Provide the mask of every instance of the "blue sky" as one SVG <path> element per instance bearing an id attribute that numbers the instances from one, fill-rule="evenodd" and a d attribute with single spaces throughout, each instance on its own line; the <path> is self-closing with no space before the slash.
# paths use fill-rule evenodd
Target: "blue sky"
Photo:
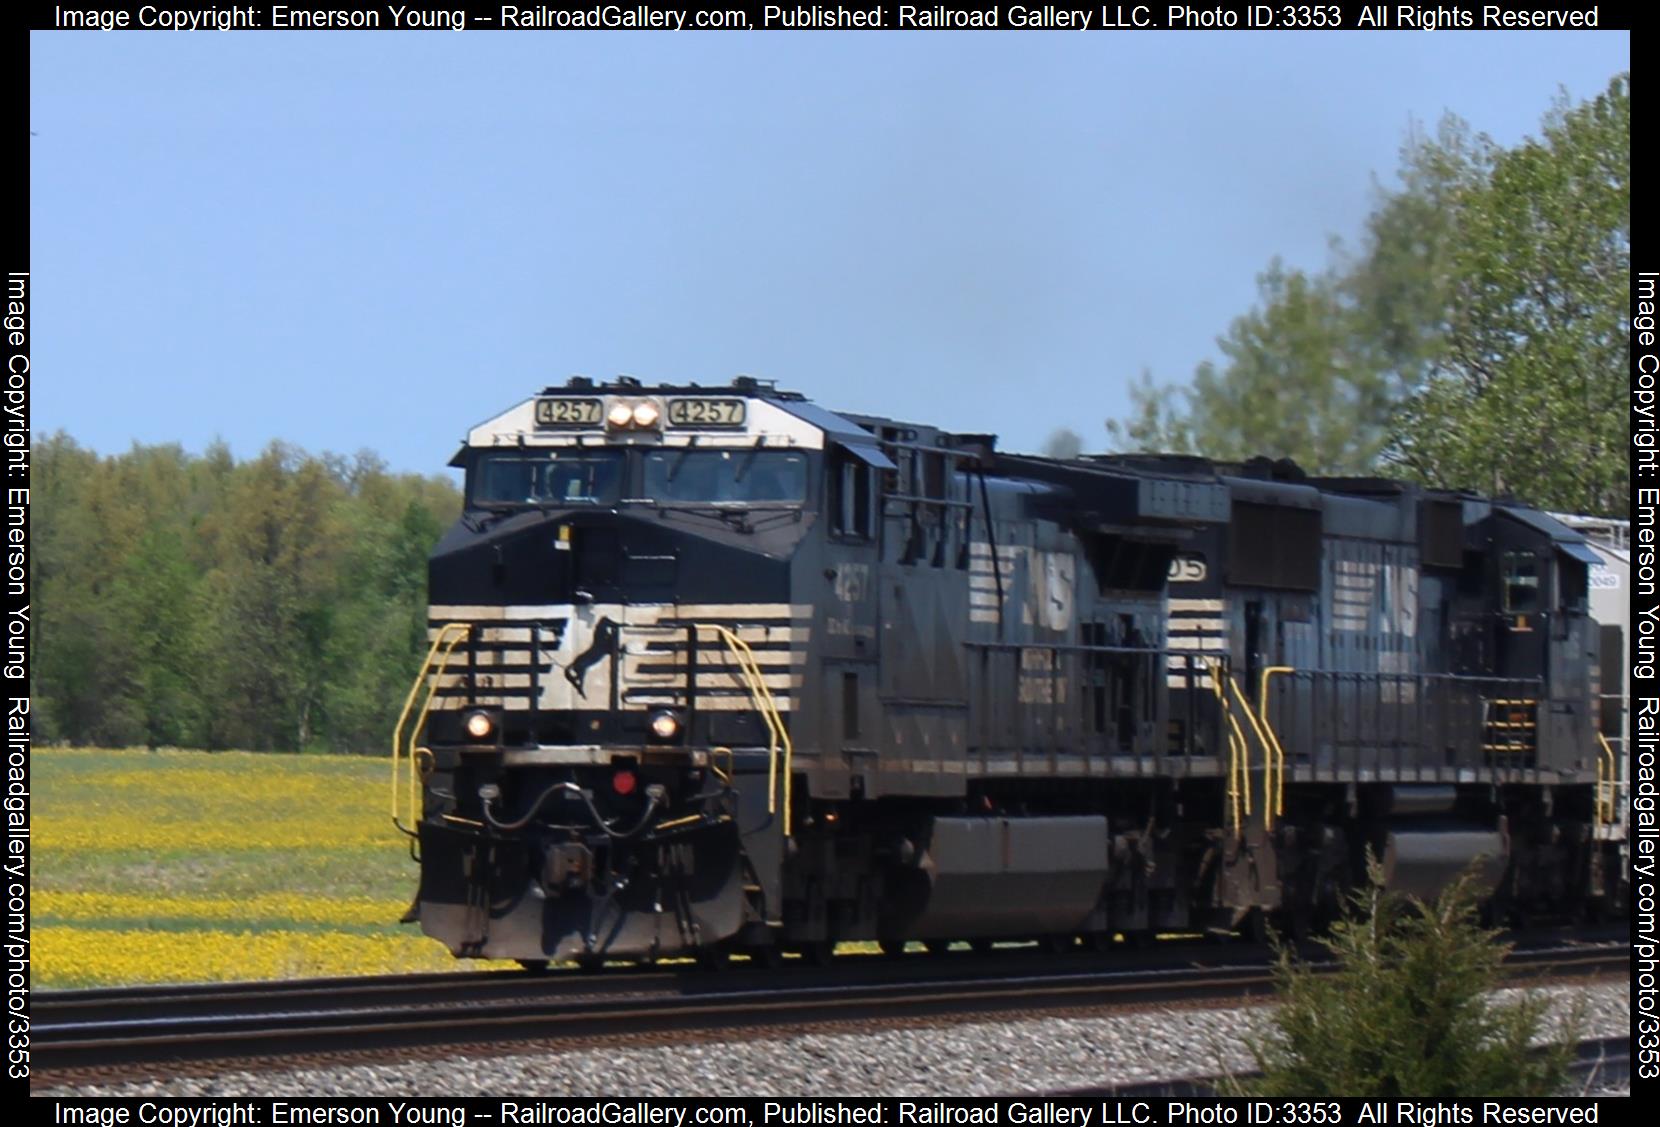
<path id="1" fill-rule="evenodd" d="M 1413 119 L 1433 125 L 1449 109 L 1504 144 L 1533 132 L 1559 86 L 1583 100 L 1631 65 L 1629 33 L 743 33 L 45 34 L 31 37 L 31 238 L 35 325 L 33 426 L 114 454 L 136 441 L 201 447 L 220 436 L 243 458 L 277 437 L 316 451 L 375 449 L 397 470 L 438 471 L 470 424 L 571 373 L 710 382 L 753 373 L 834 406 L 1001 434 L 1004 447 L 1034 449 L 1055 426 L 1070 425 L 1096 450 L 1140 371 L 1184 380 L 1255 294 L 1254 277 L 1275 254 L 1306 268 L 1324 264 L 1330 235 L 1354 239 Z"/>

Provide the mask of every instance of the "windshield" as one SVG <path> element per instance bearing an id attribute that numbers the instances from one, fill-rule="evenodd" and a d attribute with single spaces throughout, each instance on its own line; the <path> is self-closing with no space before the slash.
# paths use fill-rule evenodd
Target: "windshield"
<path id="1" fill-rule="evenodd" d="M 533 453 L 522 451 L 481 454 L 472 471 L 472 497 L 474 504 L 542 504 L 565 505 L 614 503 L 620 497 L 624 454 L 618 450 L 557 450 Z"/>
<path id="2" fill-rule="evenodd" d="M 687 448 L 679 450 L 654 450 L 644 455 L 644 496 L 659 502 L 729 503 L 777 502 L 794 503 L 805 500 L 807 484 L 807 456 L 800 452 L 750 449 L 730 450 L 698 450 Z"/>

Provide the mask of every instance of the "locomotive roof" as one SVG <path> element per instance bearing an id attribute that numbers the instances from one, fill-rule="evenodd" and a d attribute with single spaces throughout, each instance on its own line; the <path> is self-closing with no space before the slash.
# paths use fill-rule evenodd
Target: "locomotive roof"
<path id="1" fill-rule="evenodd" d="M 775 381 L 740 375 L 727 384 L 707 385 L 691 382 L 683 384 L 661 383 L 647 383 L 628 375 L 619 375 L 607 381 L 581 376 L 571 376 L 564 385 L 548 385 L 539 394 L 544 396 L 591 393 L 604 394 L 737 394 L 783 400 L 806 402 L 806 396 L 798 392 L 778 389 Z"/>
<path id="2" fill-rule="evenodd" d="M 1495 512 L 1521 523 L 1549 537 L 1561 551 L 1573 558 L 1592 565 L 1602 562 L 1584 535 L 1548 514 L 1538 510 L 1507 504 L 1494 505 Z"/>
<path id="3" fill-rule="evenodd" d="M 625 375 L 602 381 L 575 375 L 564 384 L 551 386 L 470 430 L 464 448 L 450 464 L 458 466 L 467 446 L 498 446 L 506 442 L 578 442 L 589 437 L 537 435 L 532 419 L 537 398 L 595 396 L 740 397 L 765 403 L 774 414 L 753 428 L 787 444 L 816 447 L 835 444 L 879 469 L 896 468 L 879 445 L 896 432 L 908 442 L 975 450 L 990 473 L 1066 487 L 1099 515 L 1116 518 L 1206 522 L 1228 520 L 1233 500 L 1329 510 L 1336 499 L 1399 505 L 1415 497 L 1464 502 L 1466 526 L 1495 513 L 1513 519 L 1552 539 L 1568 555 L 1591 562 L 1594 555 L 1584 534 L 1549 515 L 1514 502 L 1488 500 L 1469 493 L 1432 490 L 1415 483 L 1373 476 L 1309 475 L 1291 459 L 1258 457 L 1241 462 L 1223 462 L 1196 455 L 1138 452 L 1085 455 L 1071 460 L 997 452 L 993 434 L 952 435 L 935 427 L 861 413 L 833 411 L 811 402 L 800 392 L 779 389 L 774 381 L 739 375 L 728 384 L 648 383 Z M 747 434 L 700 435 L 688 441 L 763 441 Z"/>

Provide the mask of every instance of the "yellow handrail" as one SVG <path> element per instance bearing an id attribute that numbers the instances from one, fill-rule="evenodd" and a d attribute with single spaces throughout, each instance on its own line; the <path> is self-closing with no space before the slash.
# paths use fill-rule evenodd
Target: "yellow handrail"
<path id="1" fill-rule="evenodd" d="M 451 622 L 440 627 L 407 696 L 392 736 L 391 814 L 394 825 L 402 832 L 414 836 L 416 831 L 404 825 L 399 813 L 399 764 L 403 754 L 403 731 L 421 689 L 432 674 L 432 686 L 425 699 L 416 724 L 410 731 L 408 795 L 411 820 L 416 819 L 417 799 L 414 738 L 426 720 L 437 685 L 455 648 L 470 632 L 471 624 Z M 434 675 L 434 659 L 438 666 Z"/>
<path id="2" fill-rule="evenodd" d="M 781 726 L 770 692 L 766 687 L 751 648 L 734 633 L 722 627 L 715 627 L 743 675 L 748 690 L 769 731 L 768 813 L 776 813 L 777 771 L 777 751 L 780 744 Z"/>
<path id="3" fill-rule="evenodd" d="M 1604 787 L 1605 767 L 1603 756 L 1599 753 L 1596 764 L 1596 776 L 1594 805 L 1595 809 L 1594 816 L 1597 824 L 1601 825 L 1608 824 L 1604 808 L 1605 785 Z"/>
<path id="4" fill-rule="evenodd" d="M 1241 812 L 1242 805 L 1244 818 L 1251 814 L 1248 780 L 1248 750 L 1242 730 L 1233 714 L 1222 682 L 1223 676 L 1219 662 L 1200 654 L 1201 659 L 1211 671 L 1212 687 L 1218 699 L 1221 710 L 1231 729 L 1228 795 L 1237 836 L 1243 836 L 1244 821 Z"/>
<path id="5" fill-rule="evenodd" d="M 1598 770 L 1597 801 L 1599 818 L 1603 824 L 1613 824 L 1616 819 L 1618 776 L 1617 758 L 1610 744 L 1603 733 L 1599 731 L 1597 735 L 1603 754 L 1598 759 Z M 1605 756 L 1607 761 L 1606 805 L 1604 805 L 1604 775 L 1603 760 Z"/>
<path id="6" fill-rule="evenodd" d="M 1269 718 L 1269 685 L 1271 676 L 1296 673 L 1295 666 L 1272 666 L 1263 670 L 1260 681 L 1258 706 L 1263 729 L 1267 734 L 1270 746 L 1275 756 L 1277 785 L 1274 813 L 1283 816 L 1283 798 L 1285 786 L 1285 753 Z"/>
<path id="7" fill-rule="evenodd" d="M 722 746 L 710 748 L 709 761 L 711 769 L 722 783 L 731 784 L 733 769 L 733 753 L 730 748 Z M 719 758 L 723 753 L 726 758 L 727 767 L 724 771 L 719 764 Z"/>
<path id="8" fill-rule="evenodd" d="M 783 750 L 782 827 L 784 836 L 791 836 L 791 814 L 793 745 L 786 727 L 752 649 L 737 634 L 723 626 L 712 624 L 697 624 L 696 628 L 712 631 L 722 639 L 742 673 L 753 702 L 769 729 L 768 813 L 776 813 L 778 804 L 779 750 Z M 695 684 L 690 687 L 695 693 Z"/>
<path id="9" fill-rule="evenodd" d="M 1265 752 L 1264 761 L 1264 829 L 1271 829 L 1273 824 L 1274 811 L 1273 790 L 1273 764 L 1267 753 L 1270 749 L 1268 740 L 1258 719 L 1235 679 L 1230 674 L 1226 677 L 1228 686 L 1233 692 Z M 1246 778 L 1248 791 L 1248 771 Z"/>

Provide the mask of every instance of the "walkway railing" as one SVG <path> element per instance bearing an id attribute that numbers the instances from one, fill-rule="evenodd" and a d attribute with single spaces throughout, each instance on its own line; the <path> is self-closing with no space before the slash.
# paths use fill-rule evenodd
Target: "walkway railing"
<path id="1" fill-rule="evenodd" d="M 391 815 L 394 825 L 402 832 L 412 837 L 418 836 L 412 825 L 420 819 L 417 755 L 431 752 L 415 745 L 423 729 L 435 695 L 454 650 L 471 632 L 471 624 L 451 622 L 441 627 L 436 633 L 419 672 L 415 677 L 392 735 L 391 792 Z M 405 825 L 400 814 L 400 765 L 407 759 L 408 815 L 411 825 Z M 415 723 L 408 727 L 408 721 L 424 688 L 425 692 Z M 406 725 L 407 729 L 407 757 L 405 753 Z"/>
<path id="2" fill-rule="evenodd" d="M 697 624 L 694 629 L 712 632 L 721 639 L 737 666 L 757 712 L 761 715 L 769 733 L 768 814 L 777 813 L 780 802 L 779 780 L 782 775 L 782 827 L 785 838 L 791 835 L 791 801 L 793 746 L 788 729 L 751 647 L 733 631 L 724 626 L 709 624 Z M 688 671 L 688 682 L 696 673 Z"/>

